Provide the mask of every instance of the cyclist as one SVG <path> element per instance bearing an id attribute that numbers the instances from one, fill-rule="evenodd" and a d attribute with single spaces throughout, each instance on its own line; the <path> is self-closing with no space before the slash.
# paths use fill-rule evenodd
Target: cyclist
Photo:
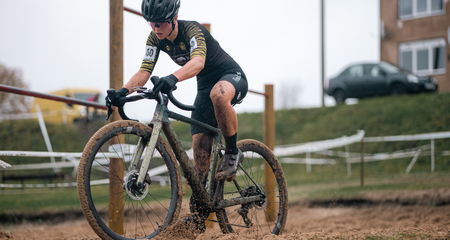
<path id="1" fill-rule="evenodd" d="M 133 87 L 145 85 L 150 77 L 158 58 L 160 51 L 167 53 L 176 64 L 181 65 L 180 69 L 169 75 L 161 78 L 155 83 L 153 90 L 167 93 L 179 82 L 197 76 L 197 95 L 194 103 L 196 110 L 192 112 L 192 118 L 216 127 L 220 128 L 224 136 L 226 149 L 223 161 L 217 174 L 217 179 L 231 181 L 235 178 L 238 161 L 243 159 L 243 155 L 236 145 L 236 141 L 238 126 L 237 117 L 233 108 L 234 104 L 240 103 L 246 95 L 248 88 L 246 77 L 239 65 L 223 50 L 219 44 L 211 35 L 207 29 L 197 22 L 178 20 L 178 13 L 180 5 L 180 0 L 143 0 L 141 6 L 144 19 L 148 22 L 152 29 L 146 43 L 146 52 L 140 68 L 122 88 L 115 93 L 116 98 L 122 97 L 132 92 Z M 201 180 L 206 184 L 206 177 L 209 170 L 211 149 L 213 139 L 212 135 L 201 128 L 191 125 L 191 131 L 193 142 L 195 168 Z M 113 105 L 116 100 L 110 99 Z"/>

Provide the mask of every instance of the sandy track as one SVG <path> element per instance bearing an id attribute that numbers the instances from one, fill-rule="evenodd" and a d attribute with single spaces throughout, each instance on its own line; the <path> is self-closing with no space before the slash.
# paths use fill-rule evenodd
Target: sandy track
<path id="1" fill-rule="evenodd" d="M 344 206 L 340 204 L 332 204 L 327 207 L 314 205 L 310 202 L 291 203 L 287 224 L 284 233 L 279 236 L 258 236 L 247 234 L 234 234 L 224 235 L 217 229 L 208 229 L 204 234 L 197 234 L 174 227 L 165 232 L 159 239 L 219 239 L 223 240 L 240 239 L 364 239 L 369 236 L 377 236 L 381 238 L 410 239 L 450 239 L 450 207 L 449 203 L 450 189 L 443 189 L 409 193 L 401 192 L 386 194 L 372 194 L 364 198 L 363 204 Z M 32 223 L 16 225 L 0 226 L 0 239 L 98 239 L 83 217 L 70 221 L 66 221 L 54 224 L 44 223 Z"/>

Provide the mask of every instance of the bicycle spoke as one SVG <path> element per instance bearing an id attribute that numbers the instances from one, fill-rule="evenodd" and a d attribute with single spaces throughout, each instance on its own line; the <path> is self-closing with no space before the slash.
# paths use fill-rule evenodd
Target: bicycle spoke
<path id="1" fill-rule="evenodd" d="M 270 233 L 279 234 L 284 226 L 286 220 L 287 206 L 287 189 L 285 186 L 285 181 L 278 162 L 272 152 L 268 148 L 254 140 L 243 140 L 243 144 L 239 146 L 244 155 L 244 159 L 239 165 L 239 173 L 232 184 L 225 182 L 222 193 L 224 199 L 228 199 L 236 197 L 237 192 L 242 198 L 251 197 L 261 197 L 254 202 L 244 203 L 240 205 L 228 207 L 223 210 L 220 210 L 217 214 L 218 221 L 221 226 L 222 231 L 226 233 L 230 231 L 234 232 L 239 231 L 255 233 L 258 235 L 262 235 Z M 266 166 L 273 172 L 275 178 L 266 182 L 265 176 Z M 277 199 L 268 199 L 275 195 Z M 274 189 L 267 189 L 268 186 L 274 187 Z M 284 196 L 280 202 L 280 195 Z"/>
<path id="2" fill-rule="evenodd" d="M 181 187 L 181 178 L 178 168 L 175 164 L 173 153 L 167 151 L 167 144 L 161 142 L 163 138 L 158 138 L 155 150 L 159 152 L 159 157 L 151 160 L 149 169 L 159 169 L 157 179 L 162 178 L 158 181 L 144 182 L 144 188 L 137 188 L 136 181 L 139 175 L 138 169 L 128 169 L 140 138 L 146 143 L 152 130 L 149 126 L 140 123 L 128 121 L 121 121 L 109 124 L 108 131 L 98 131 L 87 144 L 88 151 L 80 161 L 79 174 L 84 176 L 79 183 L 79 188 L 86 191 L 79 191 L 80 203 L 82 201 L 83 213 L 92 216 L 87 218 L 91 225 L 98 226 L 92 229 L 103 238 L 123 238 L 127 239 L 146 238 L 154 236 L 178 217 L 180 205 L 178 200 L 181 196 L 181 192 L 177 189 Z M 111 159 L 119 159 L 120 165 L 116 168 Z M 137 159 L 136 164 L 141 164 L 142 159 Z M 114 192 L 109 192 L 114 188 Z M 168 170 L 160 172 L 164 169 Z"/>

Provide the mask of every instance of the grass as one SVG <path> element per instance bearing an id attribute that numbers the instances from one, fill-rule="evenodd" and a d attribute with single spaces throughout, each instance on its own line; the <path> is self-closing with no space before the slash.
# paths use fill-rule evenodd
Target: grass
<path id="1" fill-rule="evenodd" d="M 449 188 L 450 177 L 448 171 L 439 171 L 434 173 L 426 172 L 417 172 L 408 174 L 402 173 L 393 174 L 391 173 L 378 174 L 374 175 L 369 174 L 364 177 L 364 183 L 361 187 L 361 179 L 359 175 L 348 176 L 343 174 L 333 174 L 328 171 L 319 171 L 308 174 L 304 170 L 303 174 L 297 174 L 297 176 L 287 175 L 287 179 L 290 201 L 310 199 L 326 199 L 353 198 L 365 192 L 376 192 L 402 190 L 408 190 L 412 191 L 445 188 Z M 284 170 L 288 169 L 293 170 L 288 167 L 283 167 Z M 333 167 L 323 167 L 331 169 Z M 339 169 L 339 166 L 334 167 Z M 341 166 L 343 169 L 345 166 Z"/>
<path id="2" fill-rule="evenodd" d="M 289 197 L 291 202 L 308 199 L 326 199 L 351 198 L 365 192 L 374 192 L 400 190 L 412 190 L 410 191 L 444 188 L 449 188 L 450 176 L 447 171 L 438 171 L 432 174 L 428 172 L 415 172 L 410 174 L 400 173 L 368 174 L 364 180 L 364 186 L 361 187 L 360 175 L 354 174 L 348 177 L 343 169 L 347 167 L 343 165 L 319 166 L 314 166 L 312 173 L 307 174 L 304 165 L 283 164 L 283 168 L 285 173 L 289 190 Z M 79 202 L 76 188 L 54 188 L 52 189 L 45 188 L 41 189 L 32 189 L 0 190 L 0 213 L 13 212 L 26 212 L 35 213 L 41 211 L 55 211 L 79 209 Z M 371 167 L 367 167 L 368 173 L 372 172 Z M 353 171 L 359 173 L 358 168 Z"/>
<path id="3" fill-rule="evenodd" d="M 58 188 L 52 189 L 44 188 L 42 189 L 7 190 L 1 192 L 1 197 L 0 212 L 27 212 L 50 211 L 69 210 L 78 209 L 80 206 L 76 188 Z"/>
<path id="4" fill-rule="evenodd" d="M 450 131 L 450 94 L 421 94 L 365 99 L 354 105 L 345 105 L 326 108 L 302 109 L 292 109 L 276 111 L 276 144 L 281 145 L 336 138 L 345 135 L 353 135 L 360 129 L 365 130 L 367 136 L 382 136 L 446 131 Z M 352 164 L 351 174 L 347 175 L 347 167 L 342 159 L 337 159 L 338 165 L 313 165 L 311 173 L 306 173 L 306 165 L 282 164 L 287 181 L 291 202 L 303 199 L 311 199 L 350 198 L 366 192 L 401 190 L 421 190 L 443 188 L 448 188 L 450 180 L 450 157 L 440 155 L 441 151 L 449 150 L 450 139 L 435 140 L 436 156 L 436 173 L 430 173 L 430 156 L 420 156 L 409 175 L 404 172 L 412 158 L 365 163 L 364 168 L 364 186 L 361 188 L 360 164 Z M 0 214 L 8 212 L 36 212 L 50 210 L 54 211 L 80 209 L 76 188 L 0 190 Z M 37 122 L 27 121 L 4 122 L 0 126 L 0 135 L 2 150 L 14 150 L 45 151 L 45 145 Z M 86 134 L 80 136 L 78 128 L 65 126 L 47 125 L 54 151 L 80 152 L 87 141 Z M 239 139 L 251 138 L 263 141 L 262 128 L 262 113 L 239 113 Z M 413 142 L 369 143 L 365 144 L 365 153 L 390 152 L 429 144 L 429 141 L 415 141 Z M 174 121 L 173 125 L 182 141 L 190 141 L 190 132 L 187 124 Z M 49 161 L 48 159 L 34 160 L 30 158 L 17 158 L 1 157 L 5 161 L 14 164 L 37 161 Z M 350 146 L 350 152 L 360 152 L 360 144 L 354 144 Z M 18 136 L 17 132 L 24 133 Z"/>

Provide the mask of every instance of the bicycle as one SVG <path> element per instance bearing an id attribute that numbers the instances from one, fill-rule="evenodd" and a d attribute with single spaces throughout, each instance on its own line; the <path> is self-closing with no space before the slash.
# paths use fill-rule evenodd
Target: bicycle
<path id="1" fill-rule="evenodd" d="M 110 123 L 99 129 L 88 142 L 84 150 L 79 164 L 77 181 L 79 198 L 84 216 L 97 235 L 103 239 L 130 239 L 154 237 L 178 219 L 182 201 L 182 176 L 179 166 L 194 195 L 198 198 L 196 206 L 202 221 L 212 221 L 218 223 L 223 233 L 250 231 L 257 234 L 280 234 L 285 226 L 288 210 L 288 197 L 287 186 L 281 166 L 272 151 L 262 143 L 252 139 L 242 140 L 236 143 L 244 154 L 244 160 L 240 162 L 236 179 L 230 182 L 216 180 L 215 175 L 223 154 L 222 133 L 219 129 L 168 110 L 169 101 L 179 108 L 188 111 L 194 110 L 195 106 L 185 105 L 178 101 L 171 92 L 164 94 L 140 87 L 136 89 L 139 94 L 121 98 L 118 111 L 123 120 Z M 186 151 L 183 147 L 168 118 L 205 128 L 214 135 L 210 168 L 205 186 L 200 182 Z M 156 100 L 157 104 L 152 120 L 148 126 L 128 118 L 124 112 L 123 107 L 126 103 L 144 99 Z M 264 168 L 270 169 L 275 178 L 267 184 L 263 182 Z M 217 220 L 206 219 L 210 213 L 215 213 Z M 267 185 L 271 185 L 274 191 L 268 191 Z M 112 112 L 110 108 L 108 115 Z"/>

